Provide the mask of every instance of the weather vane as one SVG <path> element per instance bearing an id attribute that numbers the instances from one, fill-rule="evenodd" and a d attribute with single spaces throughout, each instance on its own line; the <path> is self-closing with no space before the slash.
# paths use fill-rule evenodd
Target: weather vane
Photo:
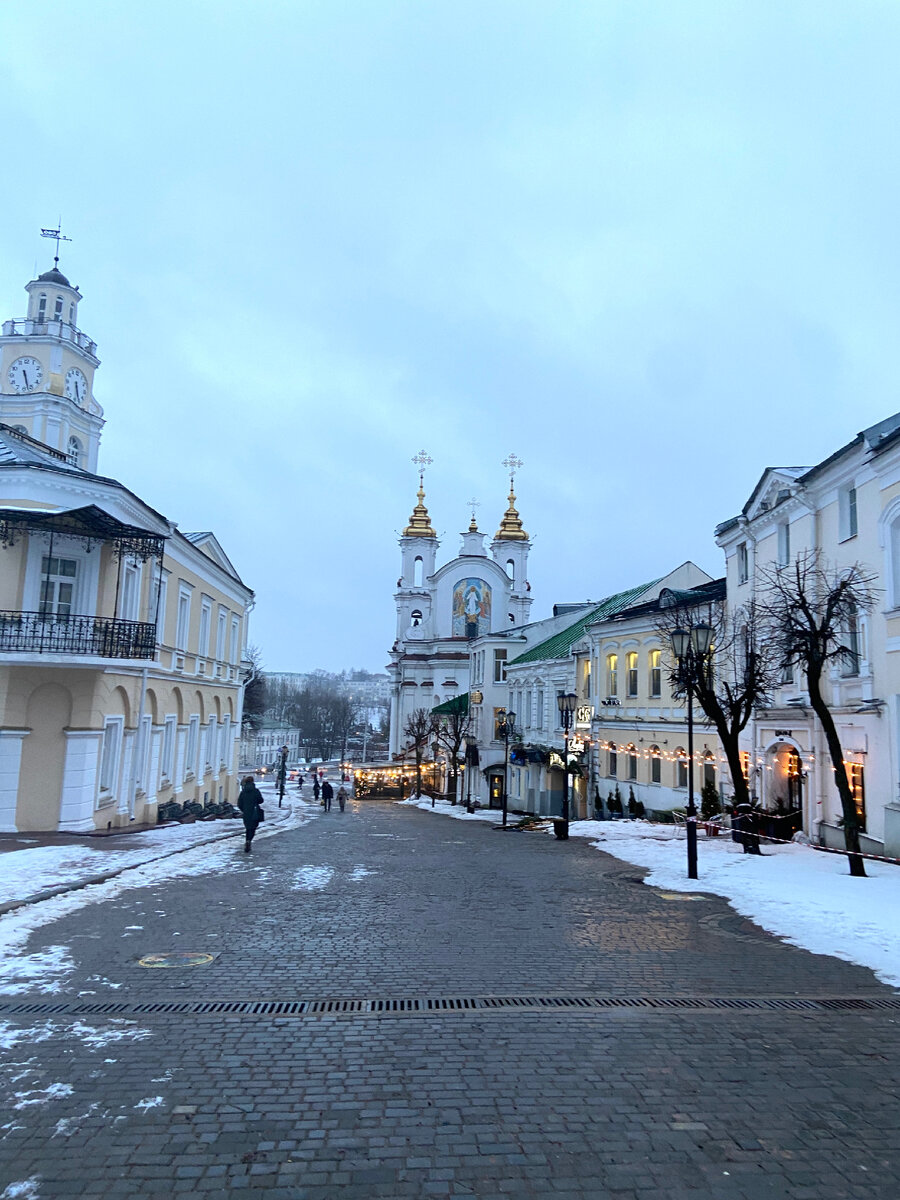
<path id="1" fill-rule="evenodd" d="M 411 461 L 418 467 L 420 478 L 420 487 L 423 487 L 424 474 L 427 467 L 433 463 L 433 460 L 424 449 L 419 451 L 417 455 L 413 457 Z"/>
<path id="2" fill-rule="evenodd" d="M 61 222 L 60 227 L 53 229 L 41 228 L 41 236 L 55 240 L 56 244 L 56 251 L 54 259 L 54 265 L 58 268 L 59 256 L 59 243 L 62 241 L 71 243 L 72 239 L 66 236 L 61 233 Z"/>
<path id="3" fill-rule="evenodd" d="M 515 475 L 518 469 L 524 465 L 523 461 L 516 456 L 515 453 L 510 453 L 508 457 L 502 461 L 502 465 L 508 470 L 510 477 L 510 486 L 513 487 Z"/>

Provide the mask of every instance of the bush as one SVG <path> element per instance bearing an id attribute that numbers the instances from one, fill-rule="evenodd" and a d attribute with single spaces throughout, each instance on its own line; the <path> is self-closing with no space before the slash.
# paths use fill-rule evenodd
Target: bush
<path id="1" fill-rule="evenodd" d="M 632 786 L 629 786 L 629 795 L 627 804 L 629 816 L 633 819 L 637 816 L 637 803 Z"/>
<path id="2" fill-rule="evenodd" d="M 617 784 L 614 792 L 610 792 L 607 801 L 607 808 L 610 815 L 619 816 L 623 815 L 623 808 L 621 795 Z"/>

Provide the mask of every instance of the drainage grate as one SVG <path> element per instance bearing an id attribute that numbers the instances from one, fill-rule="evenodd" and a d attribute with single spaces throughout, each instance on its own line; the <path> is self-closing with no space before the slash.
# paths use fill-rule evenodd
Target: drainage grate
<path id="1" fill-rule="evenodd" d="M 516 1010 L 650 1010 L 676 1012 L 767 1011 L 809 1012 L 900 1011 L 900 994 L 875 997 L 723 997 L 591 995 L 562 996 L 444 996 L 353 998 L 328 998 L 292 1001 L 258 1001 L 248 1000 L 129 1002 L 0 1002 L 0 1014 L 12 1016 L 111 1016 L 191 1015 L 202 1016 L 252 1015 L 286 1017 L 326 1015 L 377 1015 Z"/>

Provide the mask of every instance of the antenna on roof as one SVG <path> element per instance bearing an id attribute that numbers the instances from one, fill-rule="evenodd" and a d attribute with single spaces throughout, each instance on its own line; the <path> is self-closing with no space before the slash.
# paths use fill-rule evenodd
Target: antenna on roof
<path id="1" fill-rule="evenodd" d="M 56 229 L 49 229 L 41 228 L 41 237 L 54 239 L 56 243 L 56 251 L 54 259 L 54 265 L 58 270 L 59 254 L 59 243 L 62 241 L 71 243 L 72 239 L 66 236 L 61 233 L 61 221 Z"/>

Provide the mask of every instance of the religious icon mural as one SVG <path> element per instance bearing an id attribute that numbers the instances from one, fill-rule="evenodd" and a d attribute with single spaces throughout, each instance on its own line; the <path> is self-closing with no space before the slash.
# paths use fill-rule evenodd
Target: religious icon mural
<path id="1" fill-rule="evenodd" d="M 485 580 L 468 578 L 458 581 L 453 593 L 452 616 L 452 634 L 456 637 L 472 638 L 491 632 L 491 587 Z"/>

